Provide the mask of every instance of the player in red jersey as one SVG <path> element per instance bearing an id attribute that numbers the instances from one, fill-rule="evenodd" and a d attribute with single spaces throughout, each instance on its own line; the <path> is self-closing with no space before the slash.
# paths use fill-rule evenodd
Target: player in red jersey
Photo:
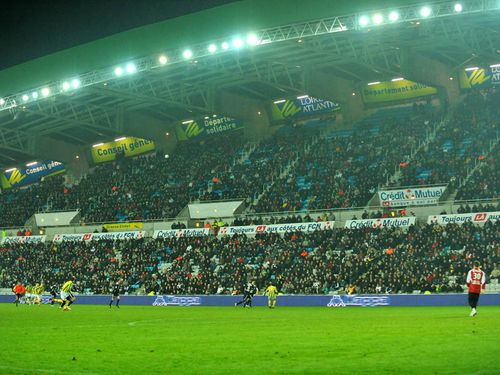
<path id="1" fill-rule="evenodd" d="M 469 289 L 468 300 L 471 310 L 470 316 L 475 316 L 477 313 L 476 309 L 480 294 L 485 287 L 485 274 L 480 268 L 479 262 L 475 261 L 473 264 L 473 269 L 470 270 L 467 275 L 467 285 Z"/>
<path id="2" fill-rule="evenodd" d="M 16 297 L 15 303 L 17 307 L 20 302 L 22 297 L 25 295 L 26 289 L 23 284 L 18 282 L 13 289 L 12 289 Z"/>

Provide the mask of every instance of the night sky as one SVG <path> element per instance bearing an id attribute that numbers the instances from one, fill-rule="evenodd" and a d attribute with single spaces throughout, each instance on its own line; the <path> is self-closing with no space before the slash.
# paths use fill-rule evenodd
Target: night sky
<path id="1" fill-rule="evenodd" d="M 0 0 L 0 70 L 14 65 L 64 49 L 137 27 L 229 3 L 236 0 L 30 0 Z"/>

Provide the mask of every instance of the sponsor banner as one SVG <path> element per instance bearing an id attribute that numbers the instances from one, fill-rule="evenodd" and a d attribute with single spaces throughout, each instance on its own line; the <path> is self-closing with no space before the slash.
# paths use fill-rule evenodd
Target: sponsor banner
<path id="1" fill-rule="evenodd" d="M 200 140 L 209 137 L 215 136 L 236 130 L 243 129 L 243 123 L 239 120 L 229 117 L 221 116 L 223 117 L 209 117 L 186 121 L 176 126 L 176 133 L 179 141 L 194 140 Z"/>
<path id="2" fill-rule="evenodd" d="M 178 237 L 176 238 L 183 237 L 201 237 L 209 235 L 209 228 L 195 228 L 193 229 L 183 229 L 161 230 L 155 230 L 153 234 L 153 238 L 169 238 Z"/>
<path id="3" fill-rule="evenodd" d="M 140 222 L 133 222 L 129 223 L 122 223 L 104 224 L 103 227 L 109 231 L 126 231 L 142 229 L 144 225 L 144 223 Z"/>
<path id="4" fill-rule="evenodd" d="M 91 149 L 91 154 L 92 158 L 95 163 L 101 163 L 115 160 L 118 154 L 122 154 L 126 157 L 130 157 L 153 151 L 155 150 L 155 145 L 153 141 L 134 137 L 125 137 L 117 141 L 104 143 Z"/>
<path id="5" fill-rule="evenodd" d="M 220 236 L 226 235 L 243 234 L 273 233 L 284 233 L 293 231 L 308 232 L 319 230 L 330 230 L 334 228 L 334 221 L 326 221 L 324 222 L 291 223 L 287 224 L 276 224 L 252 226 L 224 227 L 220 228 L 217 235 Z"/>
<path id="6" fill-rule="evenodd" d="M 162 296 L 160 295 L 155 298 L 155 301 L 151 304 L 154 306 L 197 306 L 201 305 L 201 298 L 197 296 L 173 296 L 175 295 Z"/>
<path id="7" fill-rule="evenodd" d="M 371 219 L 351 220 L 347 220 L 345 224 L 345 228 L 353 229 L 368 228 L 372 228 L 377 229 L 389 227 L 396 228 L 405 228 L 415 225 L 415 217 L 407 217 L 403 218 L 387 218 Z"/>
<path id="8" fill-rule="evenodd" d="M 53 239 L 53 242 L 80 241 L 90 241 L 113 240 L 121 240 L 140 239 L 145 237 L 145 231 L 121 231 L 123 232 L 101 233 L 93 233 L 71 234 L 56 234 Z"/>
<path id="9" fill-rule="evenodd" d="M 326 307 L 337 307 L 356 306 L 369 307 L 382 306 L 386 306 L 390 305 L 390 300 L 389 296 L 385 296 L 355 295 L 346 295 L 342 296 L 334 295 L 328 303 Z"/>
<path id="10" fill-rule="evenodd" d="M 37 162 L 26 168 L 19 169 L 15 168 L 0 174 L 0 184 L 3 189 L 7 189 L 30 184 L 40 181 L 43 177 L 47 177 L 66 172 L 64 164 L 57 161 L 49 160 L 50 161 Z"/>
<path id="11" fill-rule="evenodd" d="M 382 207 L 395 207 L 412 206 L 434 204 L 438 202 L 446 189 L 446 186 L 437 186 L 435 187 L 426 187 L 412 188 L 389 190 L 378 191 L 379 200 Z"/>
<path id="12" fill-rule="evenodd" d="M 363 87 L 362 92 L 363 99 L 365 103 L 373 103 L 390 102 L 404 100 L 437 94 L 437 89 L 423 84 L 403 79 L 404 80 L 382 82 L 375 84 Z"/>
<path id="13" fill-rule="evenodd" d="M 429 224 L 435 223 L 440 225 L 444 225 L 452 223 L 462 224 L 468 222 L 476 224 L 484 223 L 488 221 L 496 221 L 500 220 L 500 210 L 495 212 L 475 213 L 456 214 L 442 215 L 437 215 L 429 216 L 427 222 Z"/>
<path id="14" fill-rule="evenodd" d="M 340 105 L 337 103 L 308 96 L 298 98 L 282 100 L 272 103 L 271 114 L 273 121 L 277 121 L 287 119 L 295 119 L 313 115 L 334 112 L 340 109 Z"/>
<path id="15" fill-rule="evenodd" d="M 34 236 L 22 236 L 4 237 L 0 242 L 1 243 L 5 245 L 6 244 L 15 244 L 36 243 L 40 243 L 45 242 L 47 236 L 43 235 L 36 235 Z"/>
<path id="16" fill-rule="evenodd" d="M 496 66 L 491 66 L 487 68 L 480 68 L 462 71 L 459 76 L 460 87 L 463 89 L 480 88 L 485 88 L 500 84 L 500 63 Z"/>

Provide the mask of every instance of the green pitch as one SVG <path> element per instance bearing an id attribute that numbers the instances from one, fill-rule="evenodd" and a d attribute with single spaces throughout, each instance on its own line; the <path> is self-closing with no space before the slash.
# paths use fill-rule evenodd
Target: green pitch
<path id="1" fill-rule="evenodd" d="M 72 312 L 64 312 L 56 307 L 0 304 L 0 374 L 287 374 L 500 374 L 500 307 L 479 307 L 477 316 L 470 319 L 467 307 L 402 308 L 388 307 L 364 308 L 278 308 L 271 310 L 261 307 L 250 309 L 227 307 L 133 307 L 124 305 L 121 309 L 74 304 Z"/>

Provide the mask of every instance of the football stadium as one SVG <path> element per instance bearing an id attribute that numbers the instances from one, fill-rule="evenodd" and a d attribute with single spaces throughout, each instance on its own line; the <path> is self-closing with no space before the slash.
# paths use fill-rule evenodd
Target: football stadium
<path id="1" fill-rule="evenodd" d="M 500 0 L 426 1 L 241 0 L 199 9 L 53 52 L 0 69 L 0 374 L 500 374 L 500 63 Z"/>

